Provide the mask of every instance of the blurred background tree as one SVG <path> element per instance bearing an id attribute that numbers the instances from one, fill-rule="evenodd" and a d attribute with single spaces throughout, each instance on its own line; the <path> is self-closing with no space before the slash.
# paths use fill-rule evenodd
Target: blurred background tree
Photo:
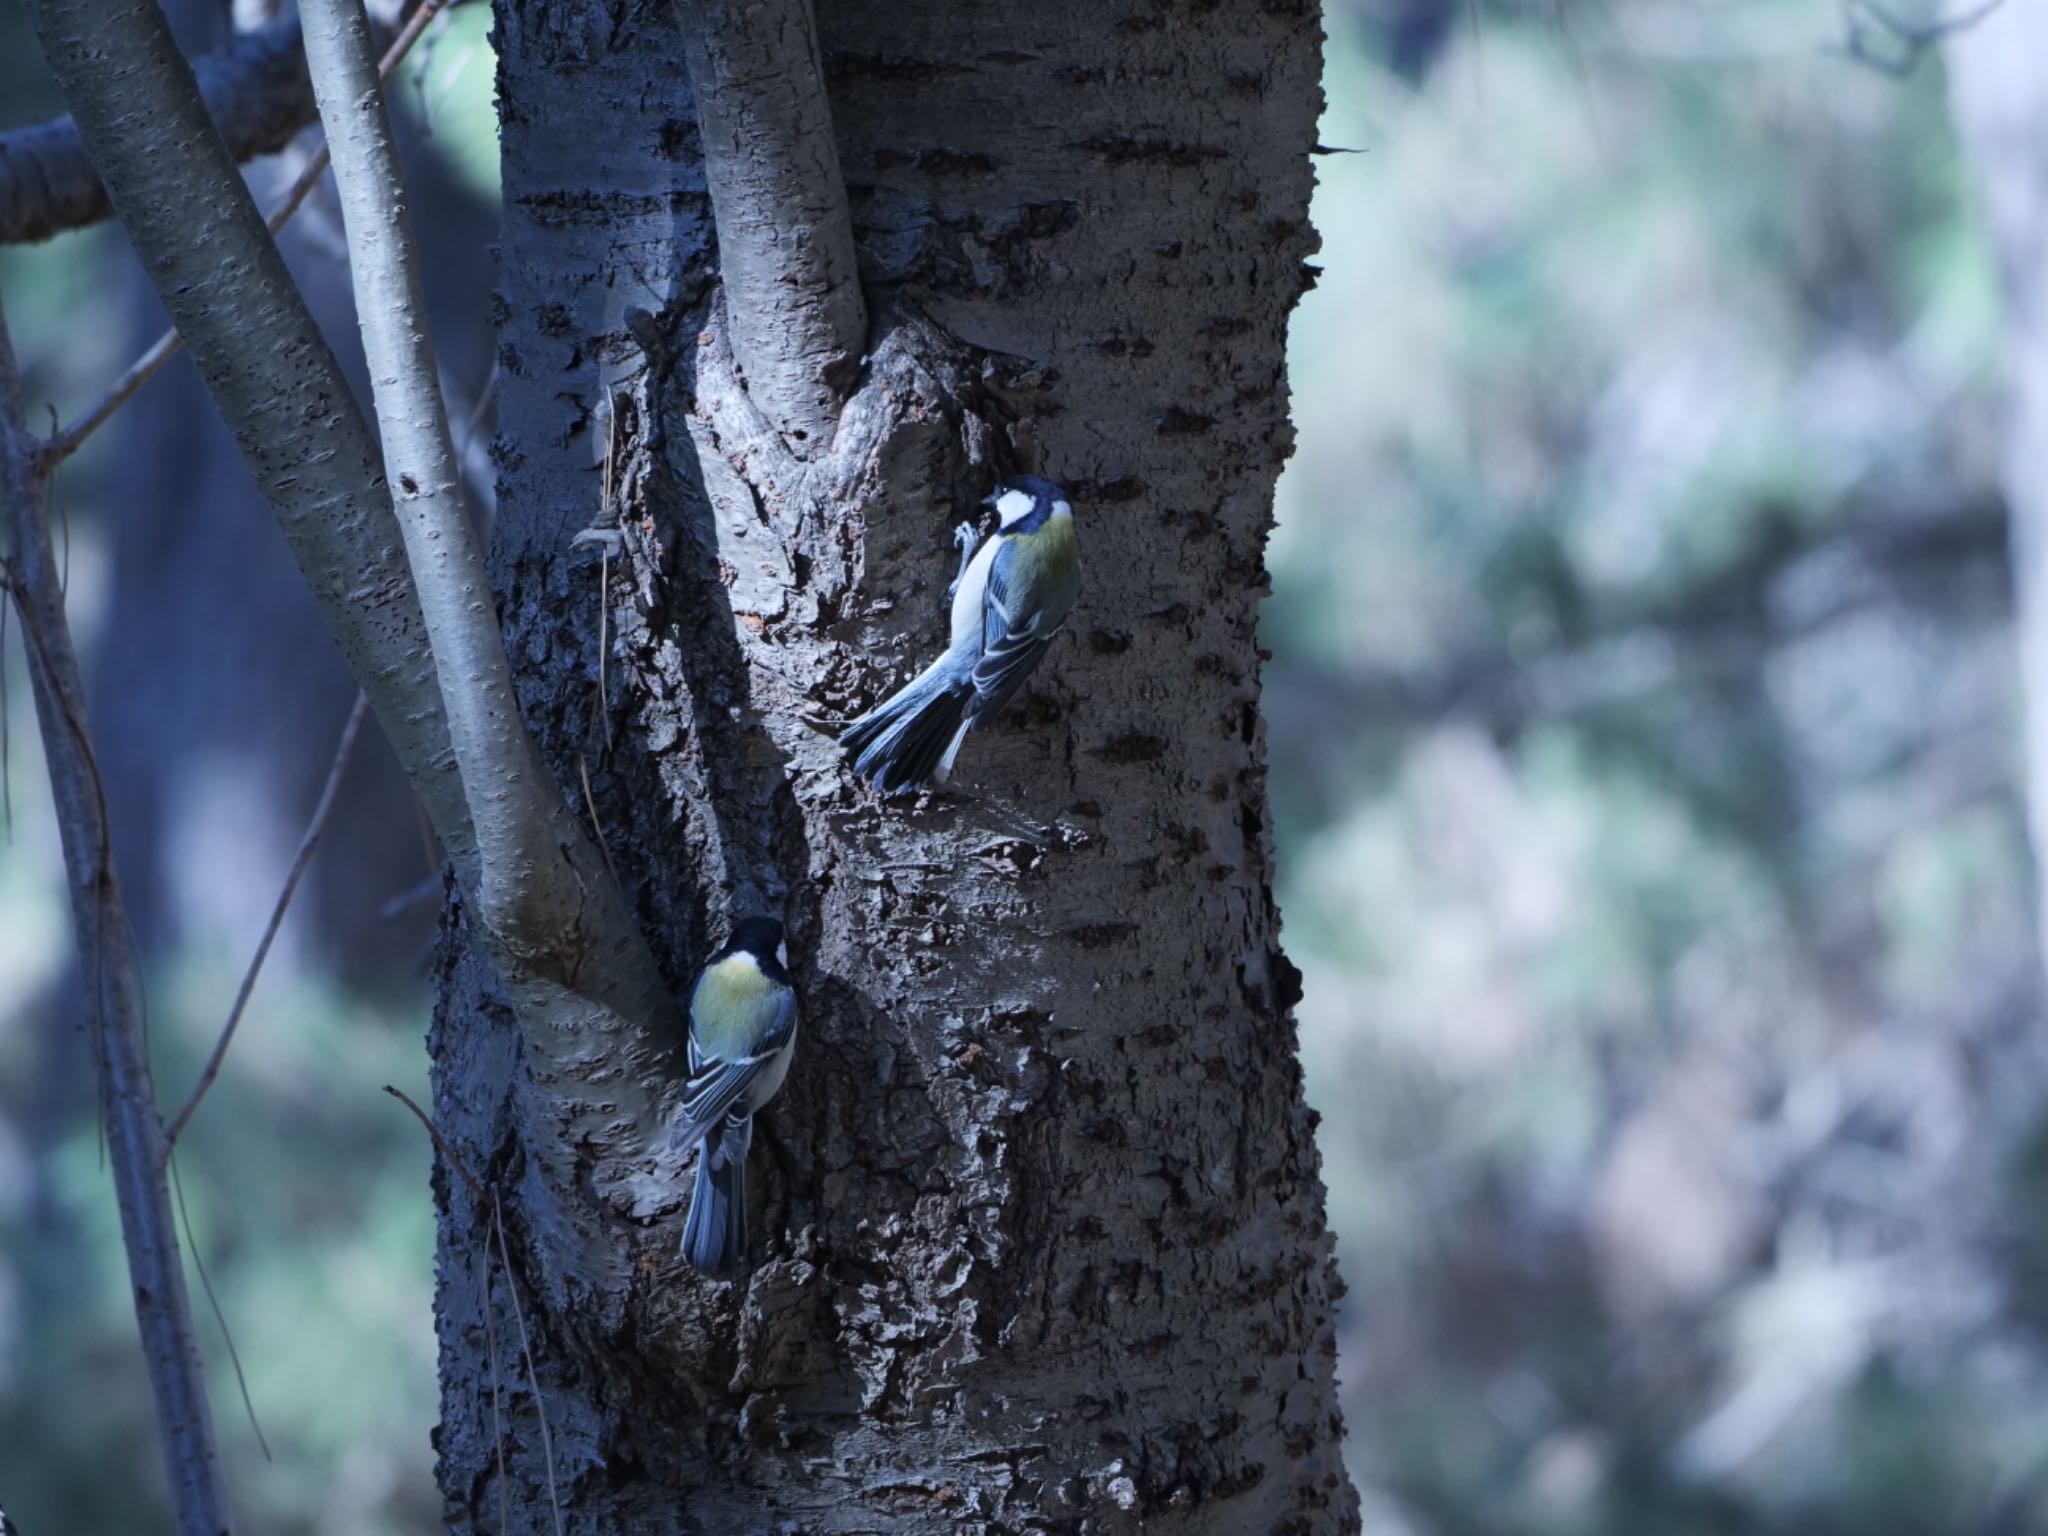
<path id="1" fill-rule="evenodd" d="M 2044 1067 L 1998 404 L 1999 296 L 1951 131 L 1941 58 L 1892 73 L 1843 57 L 1852 42 L 1906 65 L 1908 37 L 1834 3 L 1592 6 L 1359 3 L 1332 10 L 1327 142 L 1362 152 L 1326 160 L 1318 212 L 1330 268 L 1299 316 L 1294 363 L 1303 448 L 1285 484 L 1270 632 L 1282 873 L 1349 1304 L 1343 1354 L 1353 1462 L 1384 1532 L 1995 1532 L 2044 1524 L 2041 1310 Z M 1994 15 L 1982 32 L 2048 102 L 2048 49 L 1993 42 Z"/>
<path id="2" fill-rule="evenodd" d="M 1321 226 L 1326 272 L 1298 314 L 1293 370 L 1300 449 L 1285 481 L 1266 624 L 1281 875 L 1347 1300 L 1342 1346 L 1353 1463 L 1373 1534 L 1762 1532 L 1956 1536 L 2048 1526 L 2048 1096 L 2006 507 L 2014 461 L 1999 397 L 2011 299 L 1971 195 L 1991 172 L 1949 52 L 1980 47 L 2017 70 L 2020 98 L 2048 104 L 2048 50 L 1998 40 L 2042 0 L 2020 0 L 1896 77 L 1846 57 L 1852 17 L 1837 0 L 1331 0 Z M 360 801 L 335 813 L 316 900 L 302 904 L 182 1164 L 197 1237 L 239 1345 L 274 1460 L 220 1403 L 231 1480 L 253 1530 L 365 1533 L 434 1529 L 431 1222 L 420 1133 L 375 1090 L 424 1080 L 421 923 L 380 917 L 425 868 L 391 841 L 359 764 Z M 218 1027 L 348 704 L 345 684 L 272 529 L 189 381 L 160 380 L 58 483 L 124 853 L 150 945 L 152 1035 L 166 1083 L 184 1083 Z M 13 818 L 0 854 L 0 1501 L 31 1533 L 144 1529 L 157 1473 L 81 1045 L 60 1003 L 66 915 L 24 689 L 9 657 Z M 447 175 L 441 337 L 459 413 L 482 387 L 492 146 L 485 14 L 465 6 L 412 68 L 413 165 Z M 0 256 L 32 388 L 74 411 L 158 322 L 140 292 L 119 233 L 104 228 Z M 24 26 L 0 0 L 0 128 L 57 111 Z M 339 285 L 338 247 L 317 218 L 287 239 L 302 277 Z M 163 709 L 234 725 L 206 742 L 165 730 Z M 206 576 L 207 542 L 238 526 L 249 541 Z M 164 700 L 164 671 L 207 693 Z"/>

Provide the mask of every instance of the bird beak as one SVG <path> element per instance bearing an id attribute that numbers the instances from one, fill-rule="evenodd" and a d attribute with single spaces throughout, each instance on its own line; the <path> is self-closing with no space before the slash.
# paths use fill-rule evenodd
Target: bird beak
<path id="1" fill-rule="evenodd" d="M 998 496 L 995 492 L 981 499 L 979 504 L 983 507 L 992 509 L 996 507 L 998 500 Z"/>

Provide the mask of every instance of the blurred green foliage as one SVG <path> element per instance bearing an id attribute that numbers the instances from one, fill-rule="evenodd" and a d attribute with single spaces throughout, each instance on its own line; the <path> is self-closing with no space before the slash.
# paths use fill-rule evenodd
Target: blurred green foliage
<path id="1" fill-rule="evenodd" d="M 1306 983 L 1302 1040 L 1346 1281 L 1340 1370 L 1369 1533 L 1970 1533 L 2048 1525 L 2040 1313 L 2043 1066 L 1998 462 L 1996 293 L 1951 132 L 1938 56 L 1897 80 L 1843 58 L 1844 11 L 1830 0 L 1625 6 L 1353 0 L 1329 9 L 1328 107 L 1316 213 L 1326 271 L 1297 316 L 1292 355 L 1300 450 L 1283 480 L 1267 636 L 1283 908 Z"/>

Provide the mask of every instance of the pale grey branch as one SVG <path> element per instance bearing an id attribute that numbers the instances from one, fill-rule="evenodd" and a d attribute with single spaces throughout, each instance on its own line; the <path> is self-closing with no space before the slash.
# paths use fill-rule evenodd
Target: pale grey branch
<path id="1" fill-rule="evenodd" d="M 306 0 L 301 9 L 307 54 L 335 174 L 388 485 L 434 655 L 443 677 L 442 702 L 479 851 L 479 878 L 470 889 L 485 926 L 499 941 L 543 954 L 575 930 L 583 896 L 574 872 L 557 853 L 563 823 L 573 826 L 522 725 L 483 558 L 463 504 L 460 475 L 436 366 L 404 200 L 404 189 L 361 0 Z"/>
<path id="2" fill-rule="evenodd" d="M 432 647 L 439 663 L 444 708 L 476 841 L 477 874 L 463 883 L 476 921 L 539 1052 L 552 1065 L 585 1077 L 646 1041 L 676 1038 L 674 1004 L 615 881 L 537 753 L 521 719 L 488 575 L 464 506 L 456 457 L 428 331 L 418 267 L 405 210 L 403 183 L 361 0 L 301 0 L 307 53 L 332 157 L 390 489 Z M 568 1146 L 610 1129 L 625 1115 L 652 1129 L 653 1099 L 608 1089 L 605 1105 L 573 1092 L 556 1106 L 569 1118 Z M 550 1150 L 566 1144 L 551 1128 L 543 1142 Z"/>
<path id="3" fill-rule="evenodd" d="M 182 343 L 175 328 L 166 331 L 75 421 L 45 440 L 39 458 L 46 471 L 72 455 L 181 349 Z M 325 175 L 329 153 L 324 142 L 307 160 L 284 197 L 272 210 L 265 223 L 274 237 L 300 210 L 314 185 Z M 449 0 L 420 0 L 379 63 L 380 78 L 388 81 L 400 62 Z M 294 23 L 294 43 L 299 37 Z"/>
<path id="4" fill-rule="evenodd" d="M 701 134 L 704 168 L 715 215 L 719 264 L 736 358 L 751 398 L 799 457 L 813 458 L 829 448 L 858 374 L 869 322 L 858 276 L 848 204 L 825 91 L 819 45 L 809 0 L 677 0 Z"/>
<path id="5" fill-rule="evenodd" d="M 473 841 L 447 738 L 433 659 L 368 427 L 205 110 L 193 77 L 155 0 L 29 0 L 27 8 L 49 63 L 144 266 L 276 515 L 357 679 L 415 784 L 460 875 L 474 876 Z"/>

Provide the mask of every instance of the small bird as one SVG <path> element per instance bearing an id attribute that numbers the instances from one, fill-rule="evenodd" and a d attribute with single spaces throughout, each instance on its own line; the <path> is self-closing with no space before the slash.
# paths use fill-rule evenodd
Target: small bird
<path id="1" fill-rule="evenodd" d="M 743 1258 L 747 1247 L 745 1175 L 754 1115 L 774 1097 L 787 1073 L 797 1036 L 797 1001 L 788 973 L 783 924 L 772 918 L 753 915 L 736 924 L 729 943 L 707 964 L 691 996 L 688 1052 L 690 1072 L 672 1144 L 680 1150 L 702 1143 L 682 1245 L 683 1256 L 700 1271 L 718 1274 Z"/>
<path id="2" fill-rule="evenodd" d="M 975 549 L 973 526 L 964 523 L 956 531 L 963 562 L 953 584 L 950 644 L 943 655 L 910 683 L 844 728 L 839 743 L 854 760 L 854 771 L 885 795 L 947 778 L 967 732 L 999 712 L 1033 671 L 1072 607 L 1080 584 L 1081 566 L 1070 501 L 1060 487 L 1043 477 L 1024 475 L 1003 483 L 983 504 L 996 508 L 1001 527 Z"/>

